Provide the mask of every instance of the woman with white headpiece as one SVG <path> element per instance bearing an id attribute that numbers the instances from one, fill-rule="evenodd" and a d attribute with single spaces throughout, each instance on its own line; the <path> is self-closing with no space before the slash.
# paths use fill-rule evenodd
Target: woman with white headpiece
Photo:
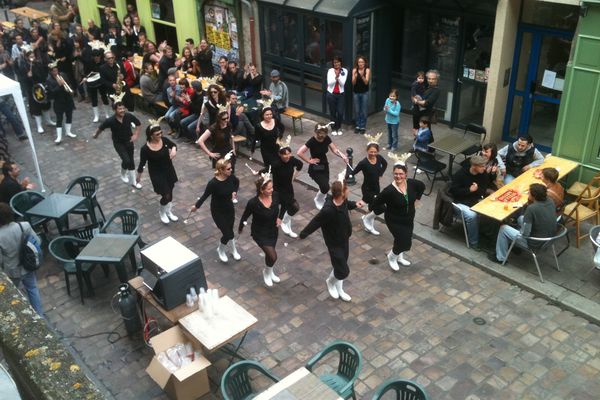
<path id="1" fill-rule="evenodd" d="M 387 255 L 390 267 L 395 271 L 399 271 L 399 266 L 398 262 L 404 266 L 408 266 L 411 264 L 404 256 L 404 252 L 408 251 L 411 247 L 415 213 L 415 202 L 420 199 L 425 189 L 424 183 L 420 181 L 412 179 L 407 179 L 407 169 L 405 164 L 406 160 L 410 157 L 410 153 L 399 155 L 389 152 L 388 156 L 395 160 L 393 171 L 393 182 L 388 186 L 382 190 L 380 194 L 376 197 L 372 207 L 377 215 L 384 213 L 386 224 L 394 239 L 393 247 Z"/>
<path id="2" fill-rule="evenodd" d="M 273 286 L 273 283 L 280 283 L 280 278 L 274 273 L 274 266 L 277 259 L 277 253 L 275 248 L 278 235 L 278 228 L 281 223 L 279 216 L 280 207 L 278 195 L 274 193 L 272 176 L 270 172 L 262 173 L 260 177 L 256 182 L 257 195 L 248 201 L 246 207 L 239 224 L 238 233 L 241 234 L 244 227 L 247 223 L 248 218 L 252 216 L 251 235 L 255 242 L 265 254 L 265 267 L 262 272 L 265 285 L 269 287 Z"/>
<path id="3" fill-rule="evenodd" d="M 139 185 L 146 162 L 148 163 L 148 172 L 155 192 L 161 196 L 159 210 L 159 215 L 162 222 L 167 224 L 171 221 L 176 222 L 179 218 L 172 213 L 173 188 L 178 179 L 172 160 L 176 156 L 177 150 L 177 145 L 167 138 L 162 136 L 162 130 L 160 126 L 161 117 L 157 120 L 149 120 L 150 124 L 146 129 L 147 143 L 140 148 L 140 159 L 137 171 L 137 182 Z"/>
<path id="4" fill-rule="evenodd" d="M 314 134 L 297 152 L 298 157 L 309 164 L 308 174 L 318 186 L 319 190 L 315 196 L 314 201 L 316 208 L 320 210 L 324 204 L 326 196 L 329 190 L 329 165 L 326 153 L 330 150 L 334 154 L 343 159 L 346 164 L 348 163 L 347 157 L 337 148 L 328 135 L 329 127 L 333 122 L 324 125 L 318 124 L 315 125 Z M 305 155 L 308 150 L 310 150 L 310 159 Z"/>
<path id="5" fill-rule="evenodd" d="M 333 269 L 326 281 L 328 292 L 335 299 L 340 298 L 345 301 L 351 301 L 351 297 L 343 290 L 343 282 L 349 275 L 348 259 L 349 255 L 349 239 L 352 233 L 352 225 L 349 216 L 349 210 L 364 206 L 364 202 L 360 200 L 356 202 L 348 200 L 349 190 L 344 179 L 346 173 L 345 168 L 338 176 L 336 181 L 331 184 L 332 196 L 328 196 L 321 210 L 300 233 L 300 239 L 304 239 L 320 227 L 329 253 Z"/>
<path id="6" fill-rule="evenodd" d="M 353 171 L 355 176 L 361 171 L 363 175 L 363 183 L 361 187 L 362 197 L 363 202 L 369 205 L 369 213 L 361 217 L 366 231 L 374 235 L 380 234 L 374 227 L 375 214 L 372 209 L 372 205 L 375 198 L 380 193 L 380 187 L 379 180 L 383 175 L 387 167 L 387 161 L 379 153 L 379 146 L 378 141 L 384 133 L 379 133 L 374 136 L 364 134 L 364 137 L 368 139 L 366 150 L 368 155 L 356 165 Z"/>
<path id="7" fill-rule="evenodd" d="M 194 212 L 199 208 L 209 196 L 211 197 L 210 210 L 214 222 L 222 234 L 217 250 L 219 258 L 222 262 L 227 262 L 228 258 L 226 253 L 227 245 L 231 241 L 231 254 L 235 260 L 240 260 L 241 257 L 237 250 L 233 232 L 235 215 L 233 200 L 237 198 L 237 192 L 239 188 L 239 179 L 232 172 L 232 164 L 230 158 L 234 153 L 230 152 L 223 158 L 216 161 L 215 177 L 208 182 L 204 193 L 190 210 Z"/>

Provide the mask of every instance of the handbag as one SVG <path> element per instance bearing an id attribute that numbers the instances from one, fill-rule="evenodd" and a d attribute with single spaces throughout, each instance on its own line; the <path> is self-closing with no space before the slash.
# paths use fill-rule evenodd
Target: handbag
<path id="1" fill-rule="evenodd" d="M 35 271 L 40 268 L 42 263 L 43 255 L 40 242 L 34 235 L 25 233 L 20 223 L 17 223 L 20 229 L 22 234 L 21 238 L 20 253 L 20 258 L 21 264 L 26 270 L 31 271 Z"/>

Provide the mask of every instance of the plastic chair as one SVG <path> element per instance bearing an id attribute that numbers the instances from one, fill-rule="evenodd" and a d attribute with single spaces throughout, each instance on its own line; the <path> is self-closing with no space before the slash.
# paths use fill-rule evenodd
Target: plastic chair
<path id="1" fill-rule="evenodd" d="M 122 209 L 113 213 L 104 224 L 100 230 L 100 232 L 104 233 L 108 233 L 116 225 L 120 222 L 121 232 L 123 234 L 128 234 L 139 235 L 138 231 L 139 227 L 139 215 L 137 211 L 133 209 Z M 144 243 L 140 236 L 138 243 L 140 247 L 145 247 L 145 242 Z"/>
<path id="2" fill-rule="evenodd" d="M 249 360 L 243 360 L 231 365 L 224 373 L 221 380 L 221 392 L 224 400 L 240 400 L 251 399 L 259 392 L 253 390 L 251 383 L 250 371 L 255 371 L 261 375 L 267 377 L 275 383 L 279 382 L 280 379 L 274 375 L 265 367 L 261 364 L 257 362 Z"/>
<path id="3" fill-rule="evenodd" d="M 339 352 L 339 360 L 337 374 L 324 374 L 319 376 L 320 380 L 345 399 L 351 398 L 356 399 L 354 388 L 354 383 L 358 377 L 362 367 L 362 356 L 358 349 L 351 343 L 344 341 L 335 341 L 327 345 L 327 346 L 308 361 L 305 367 L 312 372 L 315 365 L 320 360 L 333 351 Z"/>
<path id="4" fill-rule="evenodd" d="M 378 386 L 371 400 L 381 400 L 385 394 L 391 391 L 395 392 L 397 400 L 428 400 L 428 396 L 422 387 L 416 383 L 408 380 L 396 379 L 391 379 Z"/>
<path id="5" fill-rule="evenodd" d="M 79 186 L 82 196 L 86 197 L 88 204 L 94 213 L 97 207 L 103 220 L 106 219 L 100 206 L 97 199 L 97 195 L 99 184 L 96 178 L 89 176 L 83 176 L 77 178 L 70 183 L 65 191 L 65 194 L 69 194 Z M 84 218 L 87 222 L 87 216 L 90 212 L 86 206 L 74 209 L 71 213 L 83 215 Z"/>
<path id="6" fill-rule="evenodd" d="M 599 234 L 600 234 L 600 225 L 595 225 L 590 229 L 589 234 L 590 241 L 592 242 L 593 246 L 594 256 L 599 248 L 600 248 L 600 243 L 597 239 Z M 586 274 L 586 276 L 592 271 L 595 269 L 600 269 L 600 264 L 596 264 L 597 259 L 596 261 L 595 256 L 594 259 L 594 265 L 592 269 Z"/>
<path id="7" fill-rule="evenodd" d="M 82 249 L 87 245 L 88 241 L 71 236 L 59 236 L 50 242 L 48 247 L 51 254 L 54 258 L 62 264 L 64 273 L 66 286 L 68 295 L 71 296 L 69 275 L 77 275 L 76 270 L 75 259 Z M 94 296 L 94 292 L 91 280 L 91 274 L 96 264 L 83 264 L 82 271 L 84 280 L 90 294 Z M 78 283 L 81 287 L 83 284 L 78 276 Z"/>
<path id="8" fill-rule="evenodd" d="M 520 248 L 530 253 L 533 257 L 539 276 L 541 282 L 544 283 L 543 277 L 541 271 L 537 257 L 539 253 L 551 246 L 556 264 L 557 270 L 560 271 L 560 268 L 556 251 L 554 246 L 555 242 L 567 235 L 567 230 L 564 225 L 558 224 L 557 234 L 555 236 L 546 238 L 528 237 L 524 237 L 517 235 L 509 247 L 506 259 L 501 264 L 505 265 L 515 244 Z M 526 246 L 516 244 L 519 238 L 525 239 L 529 245 Z"/>
<path id="9" fill-rule="evenodd" d="M 423 171 L 431 182 L 431 186 L 429 192 L 423 195 L 429 196 L 433 189 L 434 184 L 437 178 L 438 172 L 441 176 L 441 178 L 445 180 L 446 178 L 443 171 L 446 167 L 446 164 L 436 160 L 434 155 L 419 151 L 415 151 L 415 155 L 417 160 L 416 168 L 412 179 L 416 178 L 417 170 Z M 430 176 L 430 175 L 433 175 L 433 181 Z"/>
<path id="10" fill-rule="evenodd" d="M 466 139 L 468 135 L 477 135 L 479 138 L 479 144 L 472 145 L 467 149 L 461 152 L 460 154 L 464 155 L 465 159 L 470 155 L 476 153 L 482 149 L 482 145 L 485 141 L 486 135 L 487 137 L 487 132 L 486 128 L 478 124 L 468 123 L 465 128 L 463 137 Z"/>
<path id="11" fill-rule="evenodd" d="M 80 239 L 85 240 L 88 242 L 92 240 L 96 232 L 99 232 L 103 224 L 102 222 L 99 222 L 91 224 L 72 229 L 68 230 L 65 234 L 67 236 L 73 236 Z"/>
<path id="12" fill-rule="evenodd" d="M 35 230 L 41 226 L 46 234 L 48 231 L 47 227 L 48 219 L 41 217 L 25 217 L 25 213 L 34 206 L 46 198 L 38 191 L 27 190 L 18 193 L 11 198 L 10 202 L 10 206 L 14 214 L 18 216 L 19 218 L 27 220 Z"/>

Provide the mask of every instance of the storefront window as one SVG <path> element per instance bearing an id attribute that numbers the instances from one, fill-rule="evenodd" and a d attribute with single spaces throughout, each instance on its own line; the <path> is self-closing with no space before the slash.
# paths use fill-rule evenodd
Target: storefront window
<path id="1" fill-rule="evenodd" d="M 285 83 L 288 88 L 289 101 L 294 104 L 301 104 L 302 101 L 301 96 L 301 72 L 295 68 L 284 67 L 281 72 L 285 78 Z"/>
<path id="2" fill-rule="evenodd" d="M 175 23 L 174 11 L 173 4 L 173 0 L 161 1 L 155 1 L 151 2 L 151 14 L 153 19 L 159 20 L 172 23 Z"/>
<path id="3" fill-rule="evenodd" d="M 319 74 L 314 74 L 305 72 L 304 77 L 305 101 L 305 106 L 310 109 L 315 110 L 322 110 L 323 106 L 323 92 L 322 87 L 323 77 Z"/>
<path id="4" fill-rule="evenodd" d="M 265 20 L 264 27 L 266 51 L 268 53 L 276 55 L 279 55 L 281 51 L 280 46 L 280 28 L 278 22 L 278 12 L 273 9 L 269 8 L 265 10 Z"/>
<path id="5" fill-rule="evenodd" d="M 283 55 L 288 58 L 295 60 L 299 60 L 299 46 L 298 42 L 299 38 L 299 32 L 298 15 L 291 13 L 283 13 L 283 30 L 284 50 Z"/>
<path id="6" fill-rule="evenodd" d="M 97 2 L 98 6 L 108 6 L 114 8 L 115 6 L 115 0 L 98 0 Z"/>
<path id="7" fill-rule="evenodd" d="M 319 65 L 322 59 L 320 41 L 321 32 L 319 19 L 315 17 L 310 17 L 308 16 L 304 18 L 306 22 L 304 32 L 305 42 L 304 61 L 309 64 Z"/>
<path id="8" fill-rule="evenodd" d="M 325 44 L 326 62 L 330 63 L 334 56 L 339 56 L 340 58 L 343 54 L 343 24 L 339 22 L 331 21 L 326 21 L 326 40 Z M 345 64 L 349 64 L 352 60 L 345 60 Z"/>
<path id="9" fill-rule="evenodd" d="M 579 18 L 579 6 L 567 5 L 568 4 L 548 3 L 539 1 L 525 0 L 523 7 L 522 22 L 535 25 L 570 31 L 574 31 L 577 25 Z"/>

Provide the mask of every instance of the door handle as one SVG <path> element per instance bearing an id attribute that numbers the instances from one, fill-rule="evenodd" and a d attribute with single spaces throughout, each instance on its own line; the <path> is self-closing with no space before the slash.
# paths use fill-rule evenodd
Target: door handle
<path id="1" fill-rule="evenodd" d="M 463 84 L 463 81 L 459 78 L 457 78 L 457 83 L 459 84 Z"/>

